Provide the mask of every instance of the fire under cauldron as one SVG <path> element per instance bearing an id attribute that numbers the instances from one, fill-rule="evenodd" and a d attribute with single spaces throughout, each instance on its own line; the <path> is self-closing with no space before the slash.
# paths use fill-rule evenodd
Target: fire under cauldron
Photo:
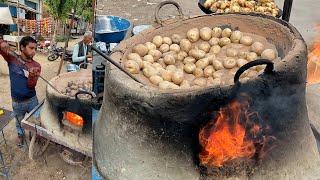
<path id="1" fill-rule="evenodd" d="M 222 179 L 228 177 L 237 177 L 247 179 L 316 179 L 320 177 L 320 159 L 315 140 L 309 125 L 305 98 L 307 49 L 304 40 L 296 29 L 291 25 L 281 20 L 263 15 L 251 14 L 217 14 L 200 16 L 152 28 L 140 34 L 122 42 L 112 56 L 116 60 L 121 64 L 134 45 L 149 41 L 156 35 L 169 35 L 174 33 L 181 34 L 194 27 L 215 26 L 229 26 L 234 29 L 238 29 L 243 32 L 251 33 L 266 37 L 268 41 L 276 46 L 281 60 L 267 66 L 265 73 L 245 83 L 235 85 L 218 87 L 208 87 L 201 89 L 179 90 L 162 90 L 140 84 L 131 79 L 117 68 L 109 64 L 106 68 L 104 99 L 103 105 L 94 129 L 94 161 L 101 174 L 108 179 Z M 199 166 L 199 142 L 198 137 L 200 129 L 212 119 L 208 112 L 215 112 L 228 103 L 242 91 L 252 98 L 252 106 L 272 128 L 272 135 L 276 138 L 274 146 L 254 169 L 251 173 L 237 174 L 224 174 L 218 177 L 208 175 L 208 168 Z M 217 170 L 223 171 L 223 167 Z"/>
<path id="2" fill-rule="evenodd" d="M 75 98 L 78 96 L 73 97 L 60 93 L 61 92 L 65 92 L 66 87 L 67 87 L 69 82 L 74 81 L 92 81 L 92 71 L 86 69 L 82 69 L 78 72 L 74 72 L 64 73 L 59 75 L 50 80 L 50 83 L 60 92 L 58 92 L 50 86 L 47 86 L 46 95 L 47 99 L 51 106 L 58 115 L 58 119 L 60 123 L 63 118 L 63 112 L 71 112 L 76 114 L 80 116 L 84 119 L 84 123 L 83 132 L 91 132 L 92 128 L 92 99 L 85 99 Z M 78 91 L 78 93 L 82 91 Z"/>

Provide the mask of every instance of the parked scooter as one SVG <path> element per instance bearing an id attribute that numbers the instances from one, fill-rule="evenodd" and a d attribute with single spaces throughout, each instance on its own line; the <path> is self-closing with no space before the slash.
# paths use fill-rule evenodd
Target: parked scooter
<path id="1" fill-rule="evenodd" d="M 49 51 L 48 60 L 50 61 L 54 61 L 58 59 L 59 57 L 61 58 L 63 54 L 64 50 L 64 48 L 62 47 L 58 47 L 57 49 L 56 44 L 55 44 L 53 45 L 52 45 Z M 64 61 L 72 62 L 72 52 L 70 51 L 66 51 L 64 58 Z"/>

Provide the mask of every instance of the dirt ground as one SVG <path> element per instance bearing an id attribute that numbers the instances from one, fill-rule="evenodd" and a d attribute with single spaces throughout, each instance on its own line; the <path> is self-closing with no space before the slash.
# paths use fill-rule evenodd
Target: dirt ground
<path id="1" fill-rule="evenodd" d="M 42 180 L 46 179 L 55 180 L 67 179 L 76 180 L 86 180 L 90 179 L 91 173 L 91 161 L 87 161 L 81 166 L 73 166 L 69 165 L 62 160 L 59 155 L 59 146 L 50 144 L 43 156 L 35 161 L 29 160 L 28 155 L 28 150 L 19 148 L 15 144 L 16 132 L 14 119 L 4 130 L 5 136 L 8 142 L 8 147 L 1 143 L 0 149 L 4 154 L 5 159 L 8 164 L 13 167 L 10 169 L 11 175 L 11 179 L 15 180 L 26 179 L 33 179 Z M 0 107 L 10 110 L 12 110 L 11 104 L 10 89 L 9 79 L 7 66 L 5 61 L 0 56 L 0 82 L 1 86 L 0 91 Z M 52 62 L 48 61 L 46 55 L 39 53 L 33 58 L 42 65 L 42 76 L 48 80 L 54 77 L 57 73 L 60 60 Z M 45 94 L 46 84 L 40 79 L 37 86 L 37 95 L 39 100 L 45 99 Z M 79 39 L 77 40 L 72 40 L 69 45 L 70 49 Z"/>

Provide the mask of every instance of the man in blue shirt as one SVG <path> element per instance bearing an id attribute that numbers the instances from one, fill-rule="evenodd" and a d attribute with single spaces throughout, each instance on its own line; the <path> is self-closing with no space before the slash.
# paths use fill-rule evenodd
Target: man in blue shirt
<path id="1" fill-rule="evenodd" d="M 83 40 L 79 42 L 79 43 L 74 46 L 72 60 L 73 63 L 78 65 L 82 63 L 87 63 L 91 61 L 92 61 L 92 55 L 91 51 L 90 46 L 89 46 L 92 41 L 92 32 L 88 31 L 84 34 L 84 36 Z"/>

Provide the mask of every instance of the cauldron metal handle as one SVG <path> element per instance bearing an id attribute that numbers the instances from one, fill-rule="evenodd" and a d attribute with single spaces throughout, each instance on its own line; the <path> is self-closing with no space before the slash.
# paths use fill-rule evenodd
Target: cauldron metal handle
<path id="1" fill-rule="evenodd" d="M 267 73 L 272 73 L 274 68 L 274 65 L 272 61 L 265 59 L 257 59 L 259 60 L 255 60 L 248 63 L 239 68 L 239 69 L 236 73 L 234 77 L 234 84 L 239 84 L 239 81 L 241 74 L 250 68 L 255 66 L 262 65 L 267 65 L 264 72 Z"/>
<path id="2" fill-rule="evenodd" d="M 162 7 L 169 4 L 174 5 L 177 9 L 179 13 L 180 18 L 182 19 L 184 16 L 184 14 L 183 14 L 181 6 L 176 2 L 171 0 L 166 0 L 168 1 L 164 1 L 160 3 L 159 3 L 155 10 L 155 19 L 158 24 L 163 25 L 159 17 L 159 12 Z"/>

